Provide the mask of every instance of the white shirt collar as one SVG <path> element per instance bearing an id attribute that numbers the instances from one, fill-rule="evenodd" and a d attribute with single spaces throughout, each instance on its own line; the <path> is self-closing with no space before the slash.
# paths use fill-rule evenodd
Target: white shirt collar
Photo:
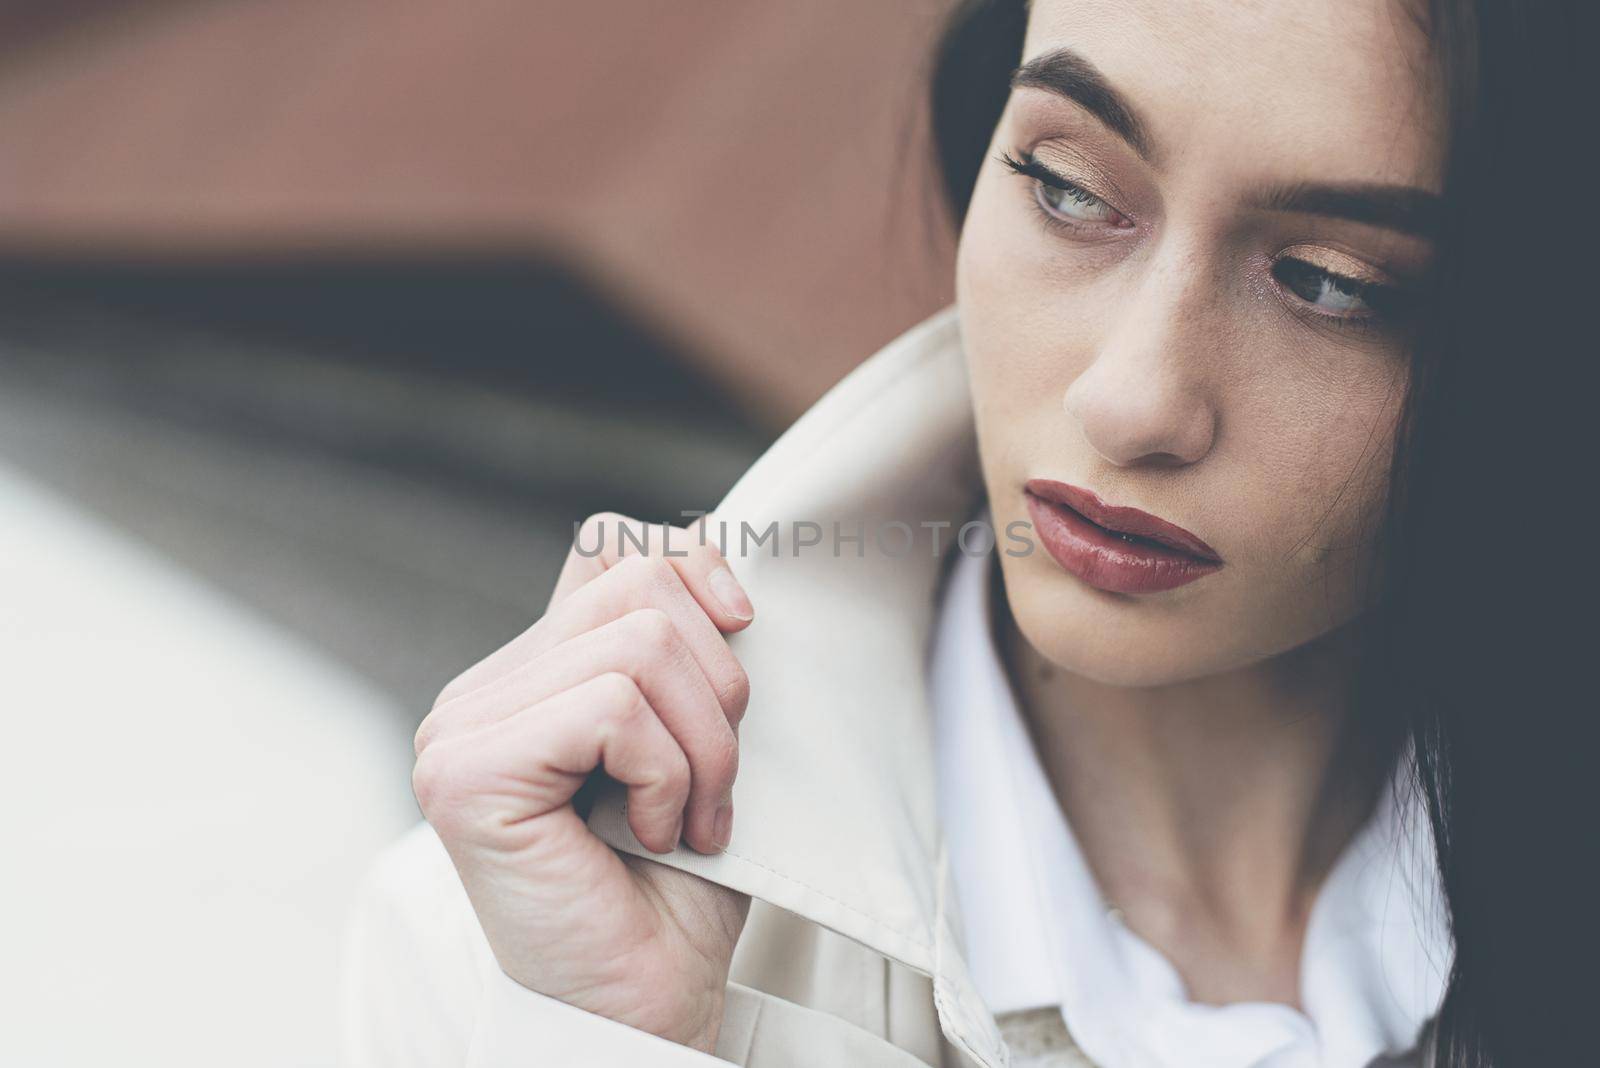
<path id="1" fill-rule="evenodd" d="M 1043 772 L 994 643 L 987 594 L 992 556 L 957 556 L 949 576 L 930 652 L 939 802 L 970 967 L 979 990 L 993 1013 L 1058 1005 L 1075 1040 L 1101 1068 L 1300 1068 L 1363 1068 L 1378 1054 L 1408 1050 L 1441 997 L 1451 954 L 1423 813 L 1415 803 L 1407 813 L 1397 783 L 1332 868 L 1312 910 L 1302 964 L 1302 1012 L 1284 1004 L 1254 1002 L 1215 1006 L 1190 1002 L 1176 971 L 1160 952 L 1111 917 Z"/>

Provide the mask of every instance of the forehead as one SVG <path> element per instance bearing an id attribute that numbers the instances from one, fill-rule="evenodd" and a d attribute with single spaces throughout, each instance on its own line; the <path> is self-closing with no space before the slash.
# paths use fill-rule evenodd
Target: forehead
<path id="1" fill-rule="evenodd" d="M 1164 166 L 1202 164 L 1268 180 L 1400 183 L 1437 191 L 1442 181 L 1444 121 L 1429 43 L 1411 0 L 1033 0 L 1024 51 L 1027 60 L 1065 46 L 1092 62 L 1139 115 Z"/>

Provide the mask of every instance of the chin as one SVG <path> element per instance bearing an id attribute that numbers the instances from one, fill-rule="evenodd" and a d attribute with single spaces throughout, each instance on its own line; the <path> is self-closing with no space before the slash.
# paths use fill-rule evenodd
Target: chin
<path id="1" fill-rule="evenodd" d="M 1217 636 L 1237 632 L 1213 617 L 1196 598 L 1185 598 L 1182 603 L 1163 603 L 1097 591 L 1053 567 L 1041 576 L 1034 567 L 1021 566 L 1016 575 L 1006 574 L 1006 599 L 1019 631 L 1041 656 L 1059 668 L 1106 686 L 1153 687 L 1178 683 L 1223 671 L 1240 664 L 1240 651 L 1217 645 Z M 1029 565 L 1029 558 L 1009 562 Z"/>

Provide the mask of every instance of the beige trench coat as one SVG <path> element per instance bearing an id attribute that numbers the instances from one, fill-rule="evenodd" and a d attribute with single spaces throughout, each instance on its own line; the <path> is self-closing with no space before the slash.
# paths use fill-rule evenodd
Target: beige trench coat
<path id="1" fill-rule="evenodd" d="M 715 510 L 734 569 L 758 606 L 759 622 L 731 640 L 751 679 L 751 703 L 741 729 L 741 763 L 735 794 L 738 827 L 725 854 L 707 857 L 682 848 L 664 861 L 749 894 L 756 900 L 736 952 L 719 1056 L 755 1068 L 807 1065 L 1003 1065 L 1007 1059 L 1000 1035 L 964 964 L 935 806 L 931 728 L 924 661 L 941 572 L 931 523 L 944 522 L 942 545 L 970 516 L 981 494 L 968 392 L 955 315 L 947 312 L 914 329 L 862 365 L 812 408 L 750 470 Z M 614 801 L 592 814 L 591 828 L 619 849 L 650 856 L 628 832 L 621 806 Z M 759 533 L 776 520 L 782 545 L 741 546 L 745 522 Z M 816 532 L 794 526 L 807 521 L 822 528 L 822 545 L 795 549 Z"/>
<path id="2" fill-rule="evenodd" d="M 726 555 L 757 606 L 757 622 L 730 640 L 751 678 L 751 700 L 742 728 L 734 836 L 726 852 L 708 857 L 684 848 L 662 858 L 643 848 L 628 830 L 620 795 L 603 799 L 588 821 L 595 833 L 619 850 L 649 857 L 744 892 L 755 899 L 734 957 L 717 1058 L 752 1068 L 848 1068 L 998 1068 L 1009 1063 L 1006 1046 L 969 973 L 936 810 L 924 656 L 943 566 L 953 532 L 972 516 L 981 494 L 965 368 L 953 309 L 914 328 L 863 364 L 806 413 L 743 477 L 713 514 L 727 524 Z M 715 1066 L 712 1058 L 524 991 L 497 971 L 438 841 L 423 827 L 385 863 L 353 925 L 345 1059 L 355 1064 Z M 778 539 L 741 545 L 743 523 L 757 536 L 777 522 Z M 1050 1063 L 1088 1066 L 1087 1058 L 1070 1051 Z M 435 1027 L 422 1018 L 431 1012 L 454 1022 Z"/>

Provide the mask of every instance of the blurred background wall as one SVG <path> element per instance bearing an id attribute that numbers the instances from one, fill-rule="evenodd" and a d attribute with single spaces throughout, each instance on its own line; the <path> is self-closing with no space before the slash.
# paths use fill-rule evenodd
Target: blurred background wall
<path id="1" fill-rule="evenodd" d="M 409 794 L 409 736 L 444 682 L 536 619 L 577 518 L 604 507 L 660 519 L 711 506 L 767 441 L 857 361 L 949 299 L 953 239 L 930 162 L 923 107 L 930 46 L 948 0 L 411 4 L 317 0 L 0 0 L 0 544 L 7 587 L 0 623 L 5 718 L 31 755 L 4 783 L 7 840 L 25 844 L 6 917 L 7 999 L 28 1009 L 0 1034 L 0 1063 L 89 1063 L 215 1063 L 208 1041 L 268 1019 L 272 1036 L 227 1053 L 231 1063 L 332 1062 L 336 930 L 353 881 L 378 845 L 417 816 Z M 117 1028 L 81 1027 L 86 1000 Z M 187 1036 L 173 1024 L 197 1011 L 210 1022 Z M 252 980 L 227 983 L 228 962 L 244 959 Z"/>

